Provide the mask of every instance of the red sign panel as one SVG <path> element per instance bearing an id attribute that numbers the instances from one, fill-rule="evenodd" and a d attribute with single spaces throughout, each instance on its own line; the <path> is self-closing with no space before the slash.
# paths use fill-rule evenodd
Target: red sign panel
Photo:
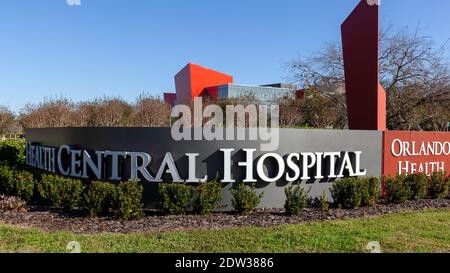
<path id="1" fill-rule="evenodd" d="M 395 176 L 401 174 L 421 173 L 430 174 L 434 172 L 441 172 L 445 171 L 450 174 L 450 133 L 428 132 L 412 132 L 386 131 L 384 134 L 384 161 L 383 172 L 384 176 Z"/>

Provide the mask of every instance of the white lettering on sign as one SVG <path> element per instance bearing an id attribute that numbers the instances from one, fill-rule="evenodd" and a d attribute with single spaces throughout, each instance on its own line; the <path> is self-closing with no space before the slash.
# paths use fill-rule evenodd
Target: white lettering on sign
<path id="1" fill-rule="evenodd" d="M 398 174 L 411 174 L 416 173 L 431 174 L 435 172 L 445 172 L 445 162 L 430 162 L 418 163 L 406 161 L 399 161 L 398 164 Z"/>
<path id="2" fill-rule="evenodd" d="M 392 142 L 391 149 L 392 154 L 396 157 L 417 156 L 444 156 L 442 155 L 449 156 L 450 154 L 450 142 L 424 142 L 418 143 L 415 141 L 410 142 L 406 141 L 403 141 L 399 139 L 396 139 Z"/>
<path id="3" fill-rule="evenodd" d="M 27 143 L 27 154 L 26 161 L 28 166 L 55 173 L 77 178 L 118 181 L 122 180 L 156 182 L 177 182 L 196 183 L 208 181 L 208 176 L 204 174 L 198 176 L 197 171 L 198 153 L 185 153 L 188 166 L 183 169 L 188 170 L 186 179 L 181 177 L 179 170 L 171 153 L 166 153 L 158 166 L 153 166 L 155 162 L 150 154 L 142 152 L 110 151 L 89 151 L 64 145 L 58 148 L 53 148 Z M 232 159 L 235 154 L 239 152 L 234 149 L 220 149 L 223 156 L 223 183 L 235 183 L 234 172 L 237 168 L 245 171 L 244 183 L 253 183 L 259 181 L 270 183 L 281 181 L 295 182 L 293 181 L 330 178 L 341 178 L 347 176 L 365 176 L 368 172 L 361 167 L 362 151 L 344 152 L 315 152 L 293 153 L 286 155 L 281 155 L 277 153 L 267 153 L 255 158 L 256 149 L 243 149 L 246 158 L 240 162 Z"/>
<path id="4" fill-rule="evenodd" d="M 397 166 L 398 174 L 405 174 L 422 173 L 430 175 L 435 172 L 445 172 L 446 169 L 445 162 L 433 160 L 432 157 L 442 157 L 450 155 L 450 142 L 428 141 L 419 142 L 413 141 L 403 141 L 399 139 L 395 139 L 391 145 L 391 153 L 395 158 L 402 157 L 411 158 L 411 160 L 403 160 L 397 162 Z M 426 157 L 430 157 L 427 161 Z"/>

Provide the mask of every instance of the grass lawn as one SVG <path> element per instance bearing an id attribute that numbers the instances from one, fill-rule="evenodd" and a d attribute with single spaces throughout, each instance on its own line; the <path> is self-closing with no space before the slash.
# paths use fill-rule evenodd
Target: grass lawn
<path id="1" fill-rule="evenodd" d="M 371 241 L 379 241 L 383 252 L 450 252 L 450 209 L 418 212 L 412 212 L 365 219 L 332 221 L 325 222 L 283 226 L 271 228 L 239 228 L 214 231 L 204 231 L 122 234 L 76 235 L 66 232 L 45 232 L 34 229 L 12 227 L 0 224 L 0 252 L 66 252 L 66 246 L 69 241 L 77 241 L 81 244 L 82 252 L 210 252 L 227 252 L 252 253 L 267 252 L 271 253 L 328 252 L 364 252 L 367 244 Z"/>

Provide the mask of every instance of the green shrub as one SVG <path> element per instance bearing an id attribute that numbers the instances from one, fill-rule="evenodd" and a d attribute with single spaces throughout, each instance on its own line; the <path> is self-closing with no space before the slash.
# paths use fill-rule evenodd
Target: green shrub
<path id="1" fill-rule="evenodd" d="M 337 181 L 333 185 L 331 191 L 332 197 L 336 206 L 346 209 L 352 209 L 360 207 L 362 202 L 362 189 L 360 181 L 356 178 L 344 178 Z"/>
<path id="2" fill-rule="evenodd" d="M 25 141 L 21 140 L 8 140 L 0 142 L 0 162 L 11 166 L 17 167 L 21 167 L 25 166 L 26 160 L 26 152 L 25 154 L 26 145 Z"/>
<path id="3" fill-rule="evenodd" d="M 254 185 L 250 186 L 246 186 L 244 183 L 240 183 L 232 189 L 230 191 L 233 196 L 232 205 L 235 211 L 239 213 L 249 213 L 256 209 L 261 201 L 263 194 L 259 195 L 256 194 Z"/>
<path id="4" fill-rule="evenodd" d="M 379 179 L 374 177 L 369 177 L 371 178 L 360 178 L 358 179 L 360 184 L 361 190 L 361 205 L 364 206 L 368 206 L 373 207 L 377 202 L 380 196 L 380 190 L 381 184 Z"/>
<path id="5" fill-rule="evenodd" d="M 329 210 L 329 202 L 328 197 L 325 191 L 316 199 L 316 201 L 317 205 L 322 212 L 328 212 Z"/>
<path id="6" fill-rule="evenodd" d="M 20 171 L 10 167 L 6 166 L 0 166 L 0 193 L 11 196 L 19 197 L 29 203 L 33 199 L 35 184 L 36 184 L 34 179 L 33 174 L 27 171 Z"/>
<path id="7" fill-rule="evenodd" d="M 38 185 L 38 190 L 40 198 L 46 205 L 67 209 L 71 209 L 81 205 L 82 197 L 85 188 L 83 184 L 80 180 L 73 179 L 55 175 L 43 174 L 41 181 Z"/>
<path id="8" fill-rule="evenodd" d="M 144 216 L 143 209 L 144 205 L 143 200 L 143 193 L 144 189 L 140 182 L 131 181 L 127 182 L 122 182 L 117 186 L 115 195 L 114 196 L 114 211 L 116 216 L 126 220 L 138 219 Z"/>
<path id="9" fill-rule="evenodd" d="M 220 182 L 215 181 L 213 182 L 201 183 L 196 189 L 195 196 L 193 202 L 193 206 L 194 212 L 198 214 L 203 215 L 211 214 L 216 208 L 221 199 L 222 186 Z"/>
<path id="10" fill-rule="evenodd" d="M 90 186 L 88 191 L 84 194 L 85 207 L 89 210 L 91 217 L 101 216 L 109 214 L 113 208 L 116 192 L 116 186 L 110 183 L 102 182 L 92 182 Z"/>
<path id="11" fill-rule="evenodd" d="M 194 193 L 194 189 L 192 187 L 185 184 L 175 183 L 161 183 L 159 186 L 159 191 L 161 198 L 161 202 L 160 206 L 162 211 L 166 214 L 179 215 L 186 214 L 190 205 Z"/>
<path id="12" fill-rule="evenodd" d="M 285 189 L 286 200 L 285 203 L 284 207 L 285 209 L 285 213 L 290 216 L 297 215 L 305 208 L 307 203 L 308 195 L 300 184 L 296 186 L 290 186 L 286 188 Z"/>
<path id="13" fill-rule="evenodd" d="M 10 193 L 10 191 L 12 182 L 14 179 L 14 170 L 9 167 L 5 165 L 0 165 L 0 194 L 12 195 Z"/>
<path id="14" fill-rule="evenodd" d="M 386 200 L 390 203 L 403 203 L 409 200 L 412 194 L 411 195 L 411 190 L 407 183 L 406 182 L 406 176 L 404 175 L 400 175 L 394 178 L 386 178 L 385 185 Z"/>
<path id="15" fill-rule="evenodd" d="M 435 199 L 446 198 L 448 194 L 449 188 L 450 178 L 445 174 L 447 173 L 440 172 L 436 172 L 431 175 L 431 177 L 430 182 L 428 190 L 428 194 L 431 198 Z"/>
<path id="16" fill-rule="evenodd" d="M 429 184 L 429 179 L 427 175 L 425 174 L 410 174 L 405 177 L 405 186 L 409 188 L 410 195 L 408 199 L 411 200 L 417 200 L 421 199 L 426 195 L 428 186 Z"/>

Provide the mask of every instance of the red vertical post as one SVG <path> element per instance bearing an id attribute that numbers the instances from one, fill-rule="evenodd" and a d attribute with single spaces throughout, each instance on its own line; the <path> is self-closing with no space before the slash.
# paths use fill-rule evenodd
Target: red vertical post
<path id="1" fill-rule="evenodd" d="M 348 112 L 349 128 L 353 130 L 375 130 L 382 131 L 386 130 L 386 94 L 379 81 L 379 42 L 380 28 L 379 24 L 380 6 L 366 0 L 362 0 L 351 14 L 341 26 L 344 60 L 345 77 Z"/>

